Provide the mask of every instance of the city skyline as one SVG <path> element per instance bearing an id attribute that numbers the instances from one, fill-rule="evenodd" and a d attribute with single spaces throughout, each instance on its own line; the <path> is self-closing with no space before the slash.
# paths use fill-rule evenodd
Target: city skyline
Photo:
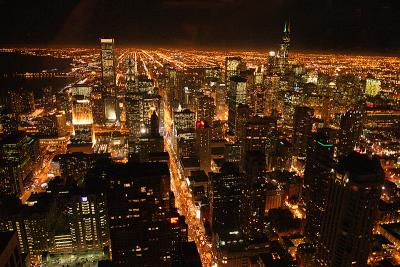
<path id="1" fill-rule="evenodd" d="M 304 1 L 299 4 L 284 0 L 259 1 L 231 0 L 158 0 L 150 3 L 140 1 L 109 3 L 99 0 L 71 1 L 65 6 L 57 0 L 47 6 L 48 0 L 35 4 L 28 4 L 13 20 L 40 7 L 45 12 L 54 9 L 49 17 L 32 19 L 28 17 L 15 24 L 15 31 L 23 36 L 9 35 L 4 38 L 25 40 L 23 47 L 12 46 L 0 49 L 0 267 L 6 266 L 173 267 L 381 267 L 400 266 L 400 57 L 387 55 L 381 51 L 396 53 L 396 39 L 383 36 L 393 34 L 390 26 L 382 32 L 381 38 L 364 47 L 362 39 L 377 34 L 364 19 L 391 15 L 391 0 L 378 5 L 366 0 L 361 8 L 356 1 Z M 264 16 L 266 22 L 277 35 L 268 49 L 257 27 L 242 33 L 256 22 L 263 28 Z M 332 46 L 323 45 L 325 52 L 293 52 L 306 39 L 307 50 L 330 41 Z M 132 36 L 155 46 L 138 48 L 123 45 Z M 211 39 L 223 50 L 194 48 L 207 44 Z M 339 53 L 338 42 L 351 46 L 353 53 Z M 359 23 L 370 29 L 367 35 L 348 24 Z M 159 48 L 162 42 L 182 46 L 181 48 Z M 143 19 L 147 19 L 146 32 L 141 32 Z M 66 47 L 81 42 L 92 46 Z M 36 47 L 38 39 L 50 47 Z M 378 54 L 374 48 L 376 44 L 383 44 Z M 340 33 L 332 30 L 331 25 L 343 29 Z M 251 49 L 252 44 L 261 45 L 263 49 Z M 262 13 L 266 7 L 274 7 L 266 14 Z M 15 4 L 0 2 L 4 8 Z M 315 26 L 305 31 L 308 22 Z M 231 49 L 239 44 L 246 49 Z M 324 18 L 317 26 L 315 18 Z M 375 21 L 378 28 L 385 21 Z M 319 41 L 309 37 L 310 31 Z"/>
<path id="2" fill-rule="evenodd" d="M 249 47 L 259 49 L 276 45 L 279 41 L 284 21 L 291 21 L 294 40 L 291 44 L 295 50 L 314 50 L 343 51 L 371 53 L 397 53 L 400 46 L 397 27 L 399 12 L 394 1 L 388 0 L 380 4 L 369 1 L 358 2 L 336 1 L 321 1 L 311 0 L 304 2 L 276 1 L 244 1 L 240 0 L 224 1 L 172 1 L 162 0 L 150 2 L 144 1 L 123 1 L 111 4 L 104 1 L 88 0 L 84 1 L 73 1 L 67 4 L 54 1 L 47 1 L 27 3 L 25 8 L 36 14 L 47 12 L 52 16 L 27 16 L 19 7 L 19 2 L 4 1 L 0 3 L 2 12 L 0 18 L 2 23 L 0 44 L 5 46 L 20 45 L 41 46 L 92 45 L 100 37 L 113 37 L 119 40 L 119 45 L 128 46 L 194 47 L 237 48 Z M 97 28 L 98 22 L 103 25 Z"/>

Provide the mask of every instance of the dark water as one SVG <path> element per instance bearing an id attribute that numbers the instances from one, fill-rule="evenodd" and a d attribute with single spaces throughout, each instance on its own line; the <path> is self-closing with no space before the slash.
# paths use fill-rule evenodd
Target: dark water
<path id="1" fill-rule="evenodd" d="M 42 94 L 42 88 L 51 86 L 54 94 L 55 93 L 76 79 L 67 77 L 40 77 L 28 78 L 18 74 L 42 72 L 44 70 L 51 72 L 61 72 L 65 73 L 71 70 L 72 59 L 56 58 L 49 56 L 39 56 L 25 55 L 12 52 L 14 53 L 0 53 L 0 95 L 4 95 L 9 91 L 20 89 L 28 91 L 33 91 L 36 96 L 40 97 Z"/>
<path id="2" fill-rule="evenodd" d="M 41 72 L 44 70 L 48 71 L 61 72 L 70 72 L 71 68 L 72 59 L 68 58 L 57 58 L 50 56 L 38 56 L 22 54 L 15 52 L 8 53 L 6 52 L 0 52 L 0 74 L 10 74 L 32 72 Z"/>

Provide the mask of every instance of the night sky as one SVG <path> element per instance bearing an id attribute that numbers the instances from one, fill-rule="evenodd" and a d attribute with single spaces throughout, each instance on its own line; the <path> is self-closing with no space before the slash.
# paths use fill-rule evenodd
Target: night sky
<path id="1" fill-rule="evenodd" d="M 81 0 L 0 0 L 0 46 L 20 45 L 61 46 L 83 45 L 96 46 L 100 36 L 115 36 L 118 46 L 145 46 L 194 47 L 258 49 L 275 48 L 279 42 L 285 20 L 290 19 L 292 27 L 292 43 L 293 49 L 350 51 L 400 53 L 400 0 L 218 0 Z"/>

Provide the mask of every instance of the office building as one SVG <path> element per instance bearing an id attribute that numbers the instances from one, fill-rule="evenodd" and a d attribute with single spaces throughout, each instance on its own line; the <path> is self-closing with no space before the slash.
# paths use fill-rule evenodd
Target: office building
<path id="1" fill-rule="evenodd" d="M 312 108 L 301 106 L 297 106 L 299 107 L 295 107 L 294 116 L 294 121 L 292 138 L 293 154 L 295 156 L 303 158 L 306 157 L 308 147 L 308 143 L 311 137 L 312 132 L 313 120 L 313 116 L 314 112 Z"/>
<path id="2" fill-rule="evenodd" d="M 200 161 L 200 168 L 206 173 L 210 172 L 211 170 L 211 129 L 207 123 L 207 122 L 200 120 L 199 119 L 196 123 L 196 149 L 197 155 Z"/>
<path id="3" fill-rule="evenodd" d="M 148 161 L 151 153 L 159 153 L 164 151 L 164 138 L 160 135 L 159 130 L 159 118 L 157 115 L 155 110 L 154 110 L 152 115 L 151 116 L 151 121 L 150 130 L 147 132 L 141 135 L 139 139 L 139 152 L 140 160 L 143 161 Z"/>
<path id="4" fill-rule="evenodd" d="M 332 129 L 326 128 L 322 128 L 315 134 L 312 140 L 312 143 L 307 155 L 304 177 L 304 200 L 306 208 L 306 218 L 305 235 L 310 242 L 319 242 L 321 237 L 321 224 L 326 212 L 328 197 L 328 191 L 329 185 L 334 179 L 334 172 L 332 172 L 335 163 L 333 158 L 334 154 L 334 149 Z"/>
<path id="5" fill-rule="evenodd" d="M 371 243 L 372 231 L 381 193 L 381 189 L 384 178 L 384 174 L 378 158 L 370 158 L 365 154 L 360 154 L 353 152 L 340 161 L 335 171 L 335 180 L 330 183 L 329 189 L 327 211 L 322 223 L 321 244 L 319 247 L 320 255 L 322 262 L 328 266 L 367 266 L 368 255 L 371 248 Z"/>
<path id="6" fill-rule="evenodd" d="M 100 39 L 101 49 L 101 62 L 102 80 L 102 84 L 106 87 L 106 91 L 111 93 L 113 89 L 114 89 L 116 76 L 115 75 L 115 69 L 114 46 L 114 39 L 110 38 L 102 38 Z"/>
<path id="7" fill-rule="evenodd" d="M 67 203 L 67 219 L 73 247 L 74 250 L 82 250 L 101 249 L 109 245 L 109 236 L 108 221 L 105 197 L 104 195 L 86 194 L 77 194 L 70 197 Z"/>
<path id="8" fill-rule="evenodd" d="M 340 156 L 345 156 L 355 150 L 355 146 L 359 144 L 360 138 L 363 130 L 364 112 L 360 109 L 351 109 L 342 115 L 340 121 L 340 127 L 338 139 L 339 141 L 337 155 Z"/>
<path id="9" fill-rule="evenodd" d="M 15 134 L 6 136 L 1 142 L 1 151 L 0 153 L 1 163 L 0 171 L 2 175 L 3 179 L 1 179 L 0 186 L 1 194 L 18 196 L 23 193 L 24 187 L 28 185 L 33 177 L 33 173 L 39 158 L 39 145 L 38 141 L 21 133 L 15 133 Z"/>
<path id="10" fill-rule="evenodd" d="M 171 201 L 170 184 L 170 175 L 167 164 L 161 163 L 145 163 L 139 164 L 130 163 L 113 165 L 102 172 L 108 182 L 107 188 L 109 188 L 107 205 L 109 217 L 112 258 L 114 266 L 159 266 L 172 265 L 177 260 L 181 258 L 181 245 L 187 241 L 187 226 L 183 217 L 178 214 Z"/>
<path id="11" fill-rule="evenodd" d="M 245 131 L 244 152 L 249 151 L 259 151 L 267 155 L 275 148 L 278 136 L 277 123 L 276 118 L 272 117 L 266 117 L 254 116 L 248 120 L 245 127 Z"/>
<path id="12" fill-rule="evenodd" d="M 235 134 L 236 124 L 236 118 L 238 113 L 237 108 L 239 104 L 246 104 L 247 81 L 245 78 L 238 76 L 234 76 L 230 78 L 230 83 L 228 89 L 227 97 L 228 107 L 228 126 L 230 131 Z"/>
<path id="13" fill-rule="evenodd" d="M 19 248 L 18 243 L 17 235 L 15 231 L 10 231 L 12 232 L 0 232 L 0 267 L 7 267 L 11 266 L 16 267 L 22 267 L 26 266 L 24 257 L 22 256 Z"/>

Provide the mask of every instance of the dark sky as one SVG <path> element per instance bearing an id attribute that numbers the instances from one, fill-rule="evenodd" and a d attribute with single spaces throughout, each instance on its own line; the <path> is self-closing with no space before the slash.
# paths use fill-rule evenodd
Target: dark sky
<path id="1" fill-rule="evenodd" d="M 290 18 L 292 26 L 292 44 L 294 49 L 323 50 L 341 50 L 367 52 L 381 52 L 398 53 L 400 49 L 400 0 L 108 0 L 0 0 L 0 46 L 19 45 L 44 45 L 49 46 L 96 45 L 100 36 L 114 36 L 118 45 L 146 46 L 177 46 L 235 48 L 273 48 L 279 43 L 284 21 Z"/>

